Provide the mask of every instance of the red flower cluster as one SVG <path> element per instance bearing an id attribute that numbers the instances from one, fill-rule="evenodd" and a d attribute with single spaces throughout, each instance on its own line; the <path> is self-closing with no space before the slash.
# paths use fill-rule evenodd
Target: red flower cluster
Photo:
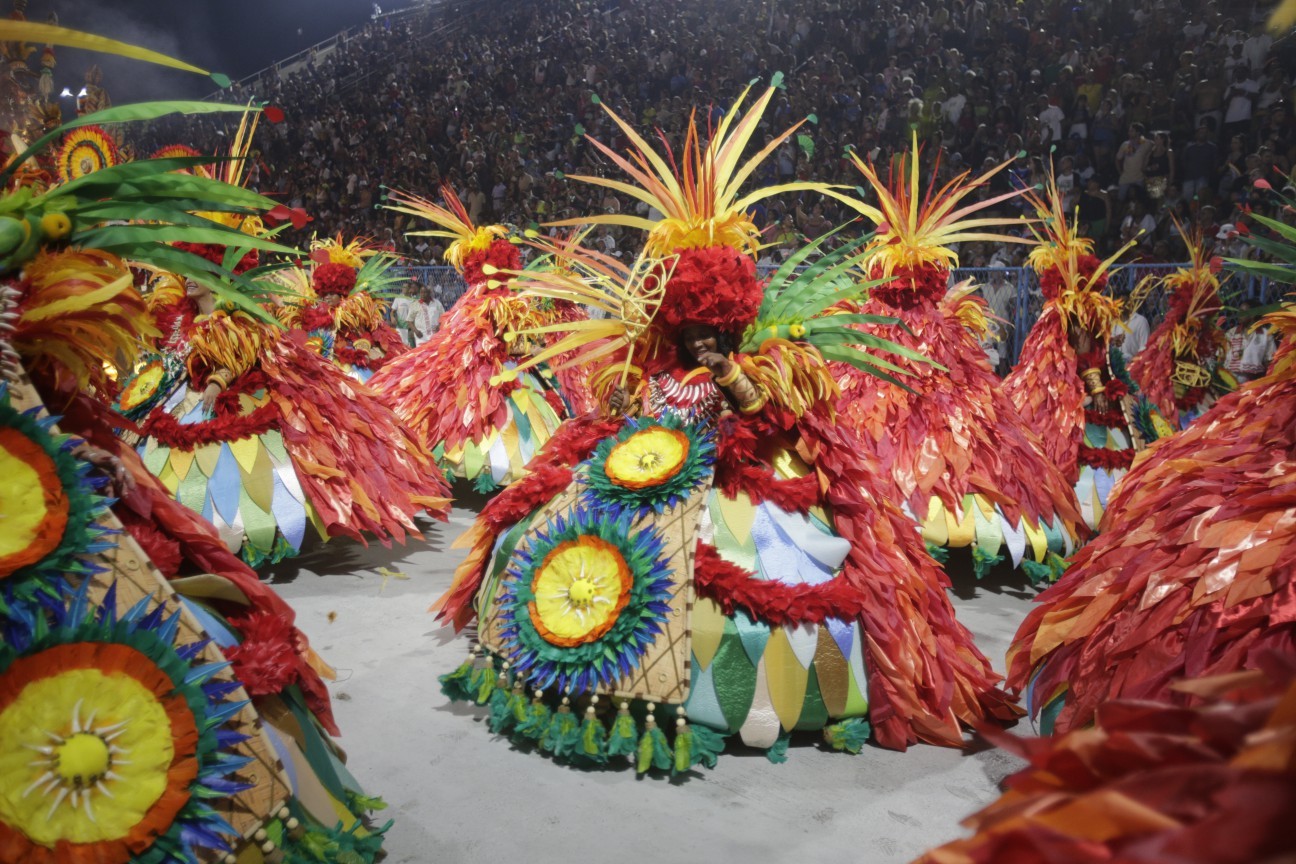
<path id="1" fill-rule="evenodd" d="M 329 261 L 315 265 L 312 280 L 315 291 L 321 297 L 333 295 L 340 296 L 347 296 L 356 285 L 356 270 L 344 264 Z"/>
<path id="2" fill-rule="evenodd" d="M 243 638 L 242 643 L 226 650 L 225 654 L 248 693 L 254 696 L 275 695 L 301 678 L 300 666 L 302 662 L 295 645 L 295 636 L 291 622 L 280 616 L 269 612 L 254 611 L 239 619 L 236 626 Z"/>
<path id="3" fill-rule="evenodd" d="M 708 325 L 725 332 L 739 334 L 755 319 L 763 298 L 763 287 L 757 277 L 754 262 L 735 248 L 724 246 L 680 250 L 678 261 L 666 287 L 666 292 L 656 319 L 672 331 L 690 325 Z"/>
<path id="4" fill-rule="evenodd" d="M 906 309 L 924 305 L 934 305 L 947 293 L 950 274 L 946 268 L 934 265 L 928 265 L 919 268 L 901 267 L 894 271 L 891 281 L 875 287 L 871 291 L 871 295 L 889 305 Z M 881 278 L 881 273 L 872 273 L 870 278 Z"/>
<path id="5" fill-rule="evenodd" d="M 205 244 L 182 242 L 174 243 L 176 249 L 196 255 L 217 265 L 222 265 L 227 247 L 219 244 Z M 256 250 L 251 250 L 240 259 L 233 269 L 234 275 L 240 275 L 258 265 L 259 257 Z"/>
<path id="6" fill-rule="evenodd" d="M 360 350 L 348 345 L 334 345 L 333 358 L 340 363 L 364 369 L 370 368 L 371 360 L 367 351 Z"/>
<path id="7" fill-rule="evenodd" d="M 1197 387 L 1192 388 L 1187 388 L 1183 396 L 1175 398 L 1176 407 L 1180 410 L 1190 410 L 1200 404 L 1204 399 L 1207 392 L 1207 388 Z"/>
<path id="8" fill-rule="evenodd" d="M 333 326 L 333 320 L 332 313 L 326 305 L 320 304 L 302 309 L 300 317 L 301 328 L 308 331 L 323 330 L 331 330 Z"/>
<path id="9" fill-rule="evenodd" d="M 517 248 L 505 238 L 496 238 L 486 250 L 471 253 L 465 257 L 463 265 L 463 275 L 467 285 L 472 286 L 485 282 L 494 277 L 483 272 L 482 267 L 488 263 L 499 270 L 522 270 L 521 256 Z"/>
<path id="10" fill-rule="evenodd" d="M 180 450 L 191 450 L 207 444 L 238 440 L 262 434 L 272 428 L 280 421 L 281 415 L 277 406 L 272 400 L 245 416 L 226 416 L 195 424 L 182 424 L 172 415 L 164 411 L 157 411 L 141 428 L 142 436 L 155 438 L 161 445 Z"/>
<path id="11" fill-rule="evenodd" d="M 1115 450 L 1103 448 L 1096 448 L 1081 444 L 1078 451 L 1078 461 L 1082 464 L 1097 469 L 1113 470 L 1122 468 L 1127 469 L 1131 466 L 1134 456 L 1134 449 Z"/>

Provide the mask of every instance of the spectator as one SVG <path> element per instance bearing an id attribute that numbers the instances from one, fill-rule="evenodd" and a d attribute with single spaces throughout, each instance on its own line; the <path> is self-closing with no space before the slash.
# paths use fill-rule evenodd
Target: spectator
<path id="1" fill-rule="evenodd" d="M 1147 162 L 1153 146 L 1151 140 L 1145 136 L 1145 127 L 1140 123 L 1132 123 L 1128 130 L 1128 137 L 1116 153 L 1115 159 L 1119 174 L 1118 199 L 1122 204 L 1128 201 L 1132 193 L 1144 194 L 1146 179 L 1145 171 Z"/>

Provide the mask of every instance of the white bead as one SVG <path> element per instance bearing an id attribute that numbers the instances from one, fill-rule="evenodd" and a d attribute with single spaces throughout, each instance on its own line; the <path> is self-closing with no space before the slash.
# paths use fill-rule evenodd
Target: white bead
<path id="1" fill-rule="evenodd" d="M 257 842 L 262 842 L 266 840 L 268 836 L 266 831 L 263 829 L 259 829 L 253 834 L 253 839 Z"/>
<path id="2" fill-rule="evenodd" d="M 656 710 L 656 705 L 653 701 L 646 704 L 646 711 L 650 714 Z"/>
<path id="3" fill-rule="evenodd" d="M 290 817 L 291 811 L 285 806 L 280 809 L 277 814 L 277 817 L 281 819 L 286 819 Z"/>
<path id="4" fill-rule="evenodd" d="M 681 729 L 687 725 L 687 721 L 683 717 L 676 719 L 676 725 L 678 729 Z"/>
<path id="5" fill-rule="evenodd" d="M 290 830 L 295 830 L 300 824 L 299 820 L 295 817 L 291 817 L 285 823 L 286 827 Z"/>
<path id="6" fill-rule="evenodd" d="M 570 700 L 568 696 L 563 696 L 561 704 L 564 706 L 570 706 Z"/>
<path id="7" fill-rule="evenodd" d="M 679 706 L 676 710 L 676 714 L 681 717 L 686 716 L 686 711 L 683 706 Z"/>
<path id="8" fill-rule="evenodd" d="M 270 841 L 266 841 L 261 847 L 262 853 L 270 853 L 274 851 L 275 847 L 274 843 Z"/>
<path id="9" fill-rule="evenodd" d="M 591 705 L 597 705 L 599 702 L 599 696 L 594 694 L 591 698 Z"/>

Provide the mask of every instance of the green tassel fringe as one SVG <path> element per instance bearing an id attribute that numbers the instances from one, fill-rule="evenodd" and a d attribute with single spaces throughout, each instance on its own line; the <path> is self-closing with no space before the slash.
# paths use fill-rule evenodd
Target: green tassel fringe
<path id="1" fill-rule="evenodd" d="M 551 719 L 551 710 L 539 699 L 533 699 L 525 713 L 525 719 L 517 725 L 516 732 L 525 738 L 540 741 L 547 730 Z"/>
<path id="2" fill-rule="evenodd" d="M 513 713 L 510 696 L 505 684 L 498 684 L 490 695 L 488 702 L 489 711 L 488 726 L 494 734 L 505 734 L 517 724 Z"/>
<path id="3" fill-rule="evenodd" d="M 985 577 L 993 567 L 1004 560 L 1004 554 L 991 554 L 987 552 L 979 546 L 973 547 L 973 555 L 974 573 L 977 579 L 981 579 Z"/>
<path id="4" fill-rule="evenodd" d="M 850 718 L 826 727 L 823 732 L 825 742 L 835 751 L 859 754 L 871 735 L 871 727 L 868 721 L 862 718 Z"/>
<path id="5" fill-rule="evenodd" d="M 678 774 L 688 771 L 693 765 L 702 764 L 709 768 L 714 768 L 717 763 L 719 755 L 725 747 L 725 737 L 708 727 L 685 724 L 678 728 L 675 740 L 674 763 L 674 772 Z"/>
<path id="6" fill-rule="evenodd" d="M 1056 582 L 1066 570 L 1069 565 L 1067 560 L 1053 552 L 1049 552 L 1044 562 L 1036 562 L 1024 558 L 1022 562 L 1022 569 L 1034 584 L 1049 583 Z"/>
<path id="7" fill-rule="evenodd" d="M 571 755 L 573 760 L 579 764 L 590 765 L 603 765 L 607 763 L 608 759 L 607 731 L 601 721 L 591 712 L 587 712 L 586 717 L 580 728 L 578 743 Z"/>
<path id="8" fill-rule="evenodd" d="M 639 736 L 635 720 L 628 710 L 620 710 L 614 722 L 607 743 L 607 752 L 609 756 L 632 756 L 636 751 L 636 747 Z"/>
<path id="9" fill-rule="evenodd" d="M 558 759 L 568 758 L 575 750 L 580 743 L 580 726 L 579 722 L 568 706 L 563 705 L 554 713 L 540 741 L 540 749 L 551 753 Z"/>
<path id="10" fill-rule="evenodd" d="M 780 735 L 776 741 L 766 752 L 767 759 L 772 763 L 779 764 L 786 762 L 788 758 L 787 753 L 790 743 L 790 734 L 785 732 Z"/>
<path id="11" fill-rule="evenodd" d="M 474 670 L 474 658 L 470 657 L 455 671 L 438 677 L 442 693 L 452 701 L 472 701 L 474 694 L 469 688 L 469 682 Z"/>
<path id="12" fill-rule="evenodd" d="M 472 484 L 475 491 L 484 494 L 489 494 L 494 492 L 500 488 L 495 482 L 488 466 L 473 480 Z"/>
<path id="13" fill-rule="evenodd" d="M 669 770 L 674 762 L 674 757 L 663 731 L 654 723 L 648 723 L 637 748 L 636 772 L 642 774 L 653 768 L 660 770 Z"/>
<path id="14" fill-rule="evenodd" d="M 497 675 L 489 663 L 484 667 L 474 670 L 468 682 L 468 689 L 472 696 L 477 705 L 484 705 L 488 702 L 490 695 L 495 689 Z"/>
<path id="15" fill-rule="evenodd" d="M 926 549 L 929 555 L 939 563 L 943 565 L 947 563 L 950 553 L 948 548 L 927 542 Z"/>

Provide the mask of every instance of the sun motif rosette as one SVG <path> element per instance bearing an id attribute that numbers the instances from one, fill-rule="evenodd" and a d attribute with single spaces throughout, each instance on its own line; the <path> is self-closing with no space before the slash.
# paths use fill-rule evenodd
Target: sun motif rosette
<path id="1" fill-rule="evenodd" d="M 658 637 L 669 612 L 671 573 L 663 553 L 663 540 L 655 530 L 644 528 L 632 531 L 630 517 L 614 517 L 589 507 L 578 507 L 537 534 L 529 549 L 518 549 L 509 568 L 501 596 L 501 634 L 510 664 L 538 688 L 557 687 L 561 692 L 575 694 L 613 686 Z"/>
<path id="2" fill-rule="evenodd" d="M 141 420 L 168 397 L 184 374 L 183 366 L 172 355 L 148 357 L 123 386 L 115 406 L 120 413 L 132 420 Z"/>
<path id="3" fill-rule="evenodd" d="M 98 609 L 87 601 L 88 579 L 52 627 L 39 626 L 15 647 L 0 648 L 0 860 L 40 864 L 95 862 L 99 864 L 156 864 L 192 860 L 198 848 L 228 851 L 233 829 L 207 802 L 250 788 L 227 777 L 250 760 L 224 752 L 245 738 L 221 725 L 246 703 L 224 699 L 237 685 L 215 678 L 225 664 L 197 664 L 204 642 L 175 646 L 180 617 L 147 598 L 118 618 L 115 612 L 115 589 L 109 591 Z"/>
<path id="4" fill-rule="evenodd" d="M 583 499 L 589 504 L 639 516 L 652 512 L 659 514 L 683 500 L 708 478 L 715 460 L 714 435 L 699 425 L 685 423 L 680 417 L 668 416 L 660 421 L 631 419 L 618 434 L 603 441 L 589 462 L 585 477 L 586 489 Z"/>
<path id="5" fill-rule="evenodd" d="M 33 412 L 20 412 L 10 406 L 6 389 L 0 386 L 0 515 L 0 590 L 0 613 L 7 613 L 13 601 L 38 597 L 58 598 L 64 574 L 90 572 L 82 556 L 98 550 L 97 538 L 102 532 L 94 523 L 105 502 L 95 494 L 89 475 L 90 466 L 71 455 L 75 439 L 51 433 L 53 419 L 41 419 Z"/>

